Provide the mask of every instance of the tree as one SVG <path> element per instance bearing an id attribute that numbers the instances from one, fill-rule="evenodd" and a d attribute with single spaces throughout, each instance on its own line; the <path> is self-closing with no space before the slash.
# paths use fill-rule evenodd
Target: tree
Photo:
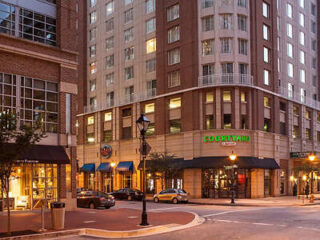
<path id="1" fill-rule="evenodd" d="M 167 181 L 174 178 L 178 176 L 181 170 L 181 168 L 177 163 L 172 160 L 176 159 L 174 154 L 169 154 L 166 152 L 161 153 L 159 152 L 152 152 L 154 153 L 150 153 L 149 158 L 151 160 L 149 165 L 148 168 L 149 173 L 156 179 L 161 179 L 161 185 L 163 190 L 164 186 Z"/>
<path id="2" fill-rule="evenodd" d="M 320 173 L 320 168 L 311 165 L 307 163 L 304 163 L 299 166 L 297 166 L 293 168 L 294 174 L 296 176 L 300 175 L 299 174 L 299 172 L 301 172 L 306 175 L 307 181 L 307 185 L 305 189 L 305 194 L 308 195 L 310 191 L 309 190 L 310 186 L 309 183 L 310 175 L 313 173 L 317 173 L 318 176 Z M 310 180 L 313 181 L 313 179 Z"/>
<path id="3" fill-rule="evenodd" d="M 18 120 L 15 114 L 8 110 L 0 113 L 0 175 L 2 195 L 2 198 L 5 192 L 7 207 L 7 217 L 8 215 L 7 232 L 11 236 L 10 206 L 10 201 L 9 197 L 10 187 L 10 177 L 21 155 L 28 151 L 31 146 L 36 143 L 40 141 L 45 135 L 41 130 L 41 121 L 37 121 L 31 126 L 21 125 L 18 129 Z"/>

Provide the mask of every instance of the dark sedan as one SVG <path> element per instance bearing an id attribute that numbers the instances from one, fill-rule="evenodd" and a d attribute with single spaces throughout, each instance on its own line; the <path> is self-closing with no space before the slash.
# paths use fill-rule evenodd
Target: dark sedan
<path id="1" fill-rule="evenodd" d="M 125 199 L 130 201 L 133 200 L 142 200 L 143 196 L 143 192 L 139 191 L 141 190 L 126 188 L 122 188 L 124 189 L 120 189 L 111 193 L 110 194 L 114 196 L 117 199 Z"/>
<path id="2" fill-rule="evenodd" d="M 114 206 L 115 204 L 115 200 L 113 196 L 109 194 L 103 193 L 105 192 L 95 191 L 81 191 L 77 196 L 77 207 L 87 207 L 92 209 L 100 207 L 109 208 Z"/>

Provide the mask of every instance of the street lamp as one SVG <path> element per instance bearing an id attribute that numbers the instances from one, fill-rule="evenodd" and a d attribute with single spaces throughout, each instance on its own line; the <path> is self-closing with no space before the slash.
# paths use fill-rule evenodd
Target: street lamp
<path id="1" fill-rule="evenodd" d="M 114 182 L 113 177 L 114 179 L 114 168 L 116 164 L 115 162 L 111 162 L 110 167 L 111 165 L 112 170 L 111 177 L 111 192 L 113 192 L 114 188 L 113 186 L 114 184 L 113 180 Z"/>
<path id="2" fill-rule="evenodd" d="M 147 220 L 146 201 L 146 161 L 145 161 L 147 153 L 147 146 L 146 142 L 145 137 L 150 121 L 144 114 L 141 114 L 141 115 L 137 121 L 136 122 L 138 126 L 141 135 L 142 141 L 142 151 L 140 151 L 141 155 L 142 155 L 143 165 L 143 209 L 141 219 L 141 224 L 139 225 L 145 226 L 149 225 Z"/>
<path id="3" fill-rule="evenodd" d="M 232 152 L 229 156 L 230 162 L 231 160 L 232 168 L 232 183 L 230 184 L 232 184 L 231 188 L 232 187 L 231 191 L 232 195 L 231 200 L 231 204 L 235 204 L 234 195 L 234 180 L 235 182 L 234 175 L 234 163 L 237 158 L 237 156 L 232 150 Z"/>

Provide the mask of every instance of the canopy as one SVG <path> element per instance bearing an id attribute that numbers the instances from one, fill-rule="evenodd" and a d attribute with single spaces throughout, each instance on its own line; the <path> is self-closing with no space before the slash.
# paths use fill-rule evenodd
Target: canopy
<path id="1" fill-rule="evenodd" d="M 121 171 L 128 172 L 128 171 L 132 172 L 134 168 L 134 166 L 132 161 L 128 161 L 124 162 L 119 162 L 119 163 L 116 168 L 117 171 Z"/>
<path id="2" fill-rule="evenodd" d="M 98 166 L 97 171 L 106 172 L 111 172 L 112 170 L 112 169 L 109 162 L 105 162 L 107 163 L 102 163 Z"/>
<path id="3" fill-rule="evenodd" d="M 84 164 L 80 169 L 80 171 L 85 172 L 95 172 L 95 164 L 91 163 L 93 164 Z"/>

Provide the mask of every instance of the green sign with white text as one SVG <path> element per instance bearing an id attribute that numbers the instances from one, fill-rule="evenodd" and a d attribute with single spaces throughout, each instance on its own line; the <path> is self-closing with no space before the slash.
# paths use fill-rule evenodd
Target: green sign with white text
<path id="1" fill-rule="evenodd" d="M 215 136 L 211 135 L 209 136 L 204 136 L 203 140 L 205 143 L 208 142 L 249 142 L 250 140 L 250 136 L 244 135 L 217 135 Z"/>

